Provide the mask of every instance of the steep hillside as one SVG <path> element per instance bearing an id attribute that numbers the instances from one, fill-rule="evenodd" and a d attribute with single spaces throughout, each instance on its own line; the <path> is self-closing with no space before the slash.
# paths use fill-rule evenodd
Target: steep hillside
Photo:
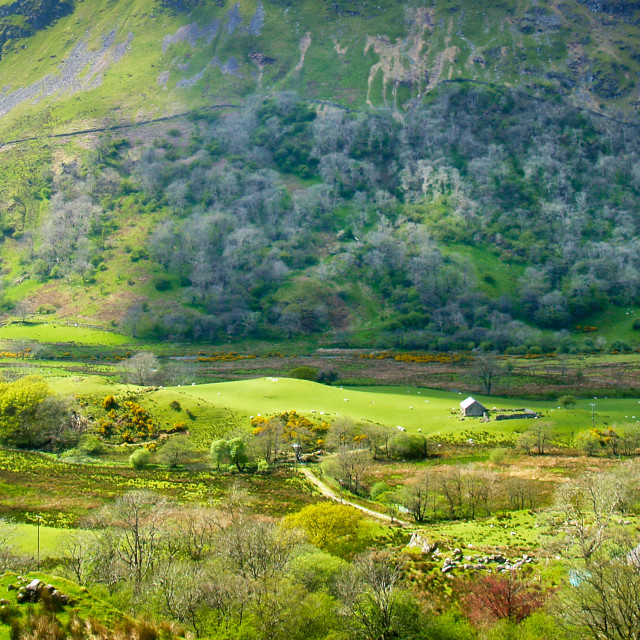
<path id="1" fill-rule="evenodd" d="M 306 98 L 328 100 L 350 105 L 388 105 L 395 109 L 405 108 L 444 81 L 464 78 L 565 96 L 573 103 L 596 108 L 633 108 L 638 98 L 637 79 L 640 32 L 640 4 L 631 2 L 547 1 L 533 4 L 520 0 L 486 3 L 474 0 L 399 3 L 386 0 L 356 2 L 352 0 L 258 1 L 202 0 L 196 3 L 153 0 L 83 1 L 74 2 L 20 0 L 0 7 L 0 28 L 2 95 L 0 99 L 0 132 L 5 140 L 36 130 L 58 131 L 87 126 L 99 119 L 110 121 L 165 114 L 191 107 L 236 99 L 258 89 L 293 89 Z"/>
<path id="2" fill-rule="evenodd" d="M 0 5 L 1 58 L 0 133 L 2 157 L 0 203 L 5 309 L 23 318 L 35 312 L 116 327 L 140 338 L 215 341 L 309 337 L 338 345 L 424 348 L 570 349 L 573 334 L 590 334 L 591 347 L 625 349 L 612 326 L 605 327 L 614 340 L 596 339 L 603 313 L 614 304 L 625 310 L 618 333 L 633 344 L 640 293 L 640 268 L 636 248 L 640 194 L 636 106 L 640 32 L 640 4 L 625 2 L 495 2 L 458 1 L 416 2 L 258 2 L 143 0 L 63 3 L 22 1 Z"/>

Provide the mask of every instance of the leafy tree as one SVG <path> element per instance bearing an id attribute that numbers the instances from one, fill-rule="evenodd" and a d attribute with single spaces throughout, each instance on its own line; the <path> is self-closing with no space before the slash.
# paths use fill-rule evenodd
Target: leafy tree
<path id="1" fill-rule="evenodd" d="M 74 430 L 70 422 L 69 410 L 65 402 L 56 398 L 44 380 L 37 376 L 27 376 L 10 383 L 0 383 L 0 440 L 13 446 L 33 448 L 44 447 L 59 450 L 76 444 L 80 434 Z"/>
<path id="2" fill-rule="evenodd" d="M 320 549 L 339 555 L 352 549 L 357 540 L 363 521 L 363 515 L 355 508 L 332 502 L 323 502 L 306 506 L 300 511 L 285 518 L 285 526 L 292 528 L 298 528 L 305 532 L 309 542 Z"/>
<path id="3" fill-rule="evenodd" d="M 310 550 L 309 552 L 300 554 L 294 557 L 291 564 L 292 573 L 296 580 L 303 584 L 308 591 L 317 591 L 321 589 L 325 589 L 331 591 L 335 591 L 336 584 L 341 574 L 348 569 L 349 565 L 345 560 L 329 553 L 325 551 L 315 550 Z"/>
<path id="4" fill-rule="evenodd" d="M 587 429 L 578 433 L 574 440 L 574 447 L 590 456 L 594 455 L 601 450 L 603 444 L 599 435 L 591 429 Z"/>
<path id="5" fill-rule="evenodd" d="M 229 458 L 232 464 L 235 464 L 239 472 L 243 471 L 249 459 L 248 456 L 246 443 L 244 439 L 240 437 L 230 439 L 228 444 L 229 448 Z"/>
<path id="6" fill-rule="evenodd" d="M 230 454 L 229 443 L 223 439 L 212 441 L 210 448 L 209 456 L 212 463 L 216 465 L 218 471 L 220 471 L 221 465 L 230 460 Z"/>
<path id="7" fill-rule="evenodd" d="M 391 439 L 390 446 L 391 451 L 396 458 L 406 459 L 427 458 L 429 455 L 429 444 L 426 436 L 419 434 L 412 434 L 405 432 L 400 432 Z"/>
<path id="8" fill-rule="evenodd" d="M 188 436 L 173 436 L 168 439 L 158 452 L 157 457 L 160 462 L 167 465 L 170 468 L 176 468 L 181 465 L 189 463 L 194 457 L 196 452 L 190 439 Z"/>
<path id="9" fill-rule="evenodd" d="M 289 377 L 296 379 L 311 381 L 316 381 L 318 377 L 319 373 L 319 369 L 315 367 L 307 366 L 301 366 L 291 370 L 289 373 Z"/>

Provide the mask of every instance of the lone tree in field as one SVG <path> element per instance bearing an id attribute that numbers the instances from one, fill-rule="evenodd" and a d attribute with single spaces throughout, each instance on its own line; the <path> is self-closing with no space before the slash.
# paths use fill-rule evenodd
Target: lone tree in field
<path id="1" fill-rule="evenodd" d="M 474 374 L 479 378 L 481 382 L 486 395 L 491 395 L 492 391 L 494 385 L 504 372 L 503 366 L 499 360 L 497 354 L 493 353 L 480 353 L 475 359 L 473 370 Z"/>
<path id="2" fill-rule="evenodd" d="M 160 365 L 157 357 L 152 352 L 139 352 L 121 364 L 124 370 L 124 376 L 127 382 L 139 385 L 147 385 L 152 384 L 157 380 L 160 369 Z"/>

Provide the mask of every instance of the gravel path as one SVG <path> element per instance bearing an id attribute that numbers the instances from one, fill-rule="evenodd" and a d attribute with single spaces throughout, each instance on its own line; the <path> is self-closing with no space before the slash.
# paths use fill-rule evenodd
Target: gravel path
<path id="1" fill-rule="evenodd" d="M 410 526 L 410 523 L 394 518 L 382 513 L 371 510 L 356 503 L 341 499 L 330 487 L 325 484 L 309 469 L 305 467 L 299 467 L 304 476 L 317 487 L 323 496 L 335 501 L 355 508 L 369 516 L 391 523 L 398 524 L 402 526 Z"/>

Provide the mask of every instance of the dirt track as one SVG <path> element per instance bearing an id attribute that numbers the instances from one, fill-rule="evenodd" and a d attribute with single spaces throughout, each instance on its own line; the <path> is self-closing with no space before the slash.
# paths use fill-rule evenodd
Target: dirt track
<path id="1" fill-rule="evenodd" d="M 410 526 L 410 523 L 394 518 L 382 513 L 374 511 L 350 501 L 344 500 L 339 496 L 330 488 L 326 485 L 308 468 L 302 467 L 300 469 L 304 476 L 317 487 L 323 496 L 340 503 L 356 508 L 367 515 L 387 522 L 404 526 Z"/>

